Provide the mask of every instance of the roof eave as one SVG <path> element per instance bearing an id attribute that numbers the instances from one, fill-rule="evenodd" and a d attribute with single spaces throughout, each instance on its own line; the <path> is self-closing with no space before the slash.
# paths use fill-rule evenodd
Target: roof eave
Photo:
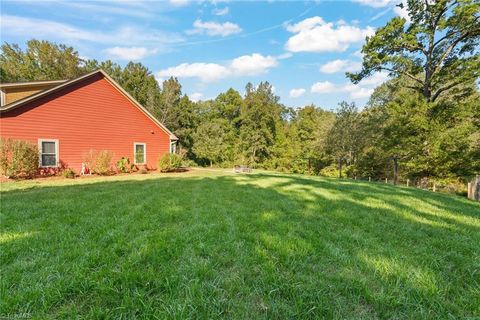
<path id="1" fill-rule="evenodd" d="M 9 83 L 0 83 L 0 89 L 3 88 L 12 88 L 30 86 L 46 85 L 51 84 L 60 84 L 65 82 L 69 80 L 51 80 L 49 81 L 33 81 L 29 82 Z"/>

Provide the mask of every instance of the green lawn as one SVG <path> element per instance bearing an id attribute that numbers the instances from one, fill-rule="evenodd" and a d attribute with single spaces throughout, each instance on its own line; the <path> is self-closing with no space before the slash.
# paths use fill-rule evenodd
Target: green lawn
<path id="1" fill-rule="evenodd" d="M 479 318 L 480 314 L 480 204 L 458 197 L 374 183 L 270 173 L 238 175 L 220 171 L 196 171 L 192 173 L 162 175 L 158 174 L 70 180 L 41 180 L 1 184 L 1 282 L 0 317 L 131 319 L 138 318 L 226 318 L 249 319 L 259 318 L 428 319 Z"/>

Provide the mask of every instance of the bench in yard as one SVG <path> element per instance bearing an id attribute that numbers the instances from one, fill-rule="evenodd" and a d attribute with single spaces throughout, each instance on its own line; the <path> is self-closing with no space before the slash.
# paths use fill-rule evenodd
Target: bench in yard
<path id="1" fill-rule="evenodd" d="M 236 165 L 235 167 L 234 165 L 234 171 L 235 173 L 239 173 L 252 172 L 252 168 L 251 168 L 247 166 Z"/>

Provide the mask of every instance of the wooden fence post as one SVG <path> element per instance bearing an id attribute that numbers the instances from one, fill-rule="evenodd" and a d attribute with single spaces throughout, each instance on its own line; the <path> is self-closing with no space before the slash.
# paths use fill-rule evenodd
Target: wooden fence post
<path id="1" fill-rule="evenodd" d="M 472 182 L 469 182 L 467 186 L 468 199 L 470 199 L 476 201 L 480 201 L 480 175 L 477 175 Z"/>
<path id="2" fill-rule="evenodd" d="M 385 183 L 388 183 L 388 178 L 385 178 Z"/>
<path id="3" fill-rule="evenodd" d="M 371 177 L 370 178 L 369 176 L 368 181 L 371 182 Z"/>
<path id="4" fill-rule="evenodd" d="M 433 189 L 432 187 L 433 192 L 436 192 L 436 185 L 434 181 L 433 185 Z"/>
<path id="5" fill-rule="evenodd" d="M 480 201 L 480 175 L 476 175 L 476 176 L 473 182 L 472 183 L 472 199 L 478 201 Z"/>
<path id="6" fill-rule="evenodd" d="M 475 180 L 473 188 L 473 194 L 474 200 L 480 201 L 480 175 L 477 175 L 475 179 Z"/>
<path id="7" fill-rule="evenodd" d="M 408 178 L 406 182 L 407 187 L 409 187 L 409 182 L 410 182 Z"/>

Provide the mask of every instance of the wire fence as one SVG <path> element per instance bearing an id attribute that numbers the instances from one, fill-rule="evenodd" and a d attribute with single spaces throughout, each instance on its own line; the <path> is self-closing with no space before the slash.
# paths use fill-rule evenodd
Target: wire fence
<path id="1" fill-rule="evenodd" d="M 471 190 L 474 183 L 469 183 L 458 181 L 453 181 L 447 182 L 437 181 L 430 179 L 426 178 L 416 179 L 398 178 L 396 182 L 393 178 L 387 178 L 357 177 L 348 177 L 351 179 L 368 182 L 396 185 L 398 186 L 415 188 L 432 191 L 433 192 L 438 192 L 461 195 L 462 196 L 470 196 Z M 476 190 L 480 190 L 480 186 L 475 189 Z"/>

